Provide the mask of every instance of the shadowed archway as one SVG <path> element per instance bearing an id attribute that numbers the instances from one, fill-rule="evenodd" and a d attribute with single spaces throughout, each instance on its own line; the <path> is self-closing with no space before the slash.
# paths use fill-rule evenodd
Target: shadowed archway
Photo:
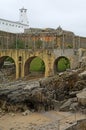
<path id="1" fill-rule="evenodd" d="M 62 56 L 60 57 L 59 57 L 55 60 L 54 65 L 54 71 L 55 73 L 60 72 L 66 71 L 66 70 L 70 68 L 70 62 L 68 58 L 63 56 Z"/>
<path id="2" fill-rule="evenodd" d="M 25 76 L 27 76 L 35 78 L 40 77 L 44 77 L 45 73 L 45 65 L 44 61 L 40 58 L 36 56 L 32 57 L 29 57 L 31 58 L 27 59 L 26 63 L 25 61 L 24 72 Z"/>
<path id="3" fill-rule="evenodd" d="M 16 78 L 16 66 L 15 62 L 13 58 L 8 56 L 4 56 L 0 57 L 0 70 L 6 77 L 7 75 L 7 78 L 11 80 Z"/>

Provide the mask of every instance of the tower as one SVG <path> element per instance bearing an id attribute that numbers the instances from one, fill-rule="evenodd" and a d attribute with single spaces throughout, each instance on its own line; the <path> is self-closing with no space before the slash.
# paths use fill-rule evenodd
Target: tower
<path id="1" fill-rule="evenodd" d="M 18 10 L 20 10 L 20 17 L 19 21 L 20 23 L 28 25 L 29 24 L 27 16 L 27 9 L 25 9 L 24 7 Z"/>

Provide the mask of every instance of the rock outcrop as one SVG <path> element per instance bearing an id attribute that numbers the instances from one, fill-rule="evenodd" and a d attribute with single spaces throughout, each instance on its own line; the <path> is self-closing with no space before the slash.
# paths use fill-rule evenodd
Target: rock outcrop
<path id="1" fill-rule="evenodd" d="M 0 84 L 0 106 L 2 110 L 9 111 L 26 111 L 27 109 L 32 110 L 34 109 L 36 111 L 45 111 L 53 109 L 68 110 L 73 109 L 77 109 L 77 100 L 73 99 L 75 98 L 77 93 L 83 89 L 86 88 L 86 80 L 85 78 L 81 78 L 79 77 L 77 72 L 66 72 L 60 75 L 55 75 L 57 76 L 41 79 L 37 81 L 34 80 L 30 81 L 26 81 L 26 82 L 21 80 L 21 81 L 12 82 L 7 84 Z M 72 100 L 70 99 L 71 97 L 72 99 Z"/>

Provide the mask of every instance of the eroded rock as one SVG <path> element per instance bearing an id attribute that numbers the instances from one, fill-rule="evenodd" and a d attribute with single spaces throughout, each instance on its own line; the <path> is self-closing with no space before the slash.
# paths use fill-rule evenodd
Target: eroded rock
<path id="1" fill-rule="evenodd" d="M 65 73 L 51 77 L 46 78 L 36 81 L 35 80 L 29 81 L 26 82 L 21 80 L 22 81 L 11 82 L 13 83 L 2 84 L 0 87 L 0 103 L 1 109 L 5 110 L 6 111 L 25 111 L 29 109 L 29 110 L 42 111 L 50 110 L 55 109 L 66 110 L 70 110 L 70 106 L 72 102 L 73 103 L 77 102 L 72 99 L 69 99 L 76 97 L 76 94 L 83 89 L 85 89 L 86 85 L 86 81 L 78 77 L 78 73 L 76 72 L 65 72 Z M 63 105 L 63 103 L 66 99 L 66 101 Z M 75 103 L 74 106 L 75 108 Z M 73 106 L 72 107 L 73 109 Z"/>

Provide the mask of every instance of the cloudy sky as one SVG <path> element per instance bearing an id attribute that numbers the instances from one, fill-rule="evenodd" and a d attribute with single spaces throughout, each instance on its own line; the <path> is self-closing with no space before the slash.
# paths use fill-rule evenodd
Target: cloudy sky
<path id="1" fill-rule="evenodd" d="M 24 8 L 28 9 L 27 16 L 28 14 L 29 25 L 30 27 L 43 28 L 54 28 L 56 29 L 59 25 L 65 30 L 73 31 L 76 35 L 86 36 L 86 0 L 0 0 L 0 18 L 1 18 L 14 21 L 18 21 L 19 19 L 19 9 L 23 7 L 26 7 Z"/>

